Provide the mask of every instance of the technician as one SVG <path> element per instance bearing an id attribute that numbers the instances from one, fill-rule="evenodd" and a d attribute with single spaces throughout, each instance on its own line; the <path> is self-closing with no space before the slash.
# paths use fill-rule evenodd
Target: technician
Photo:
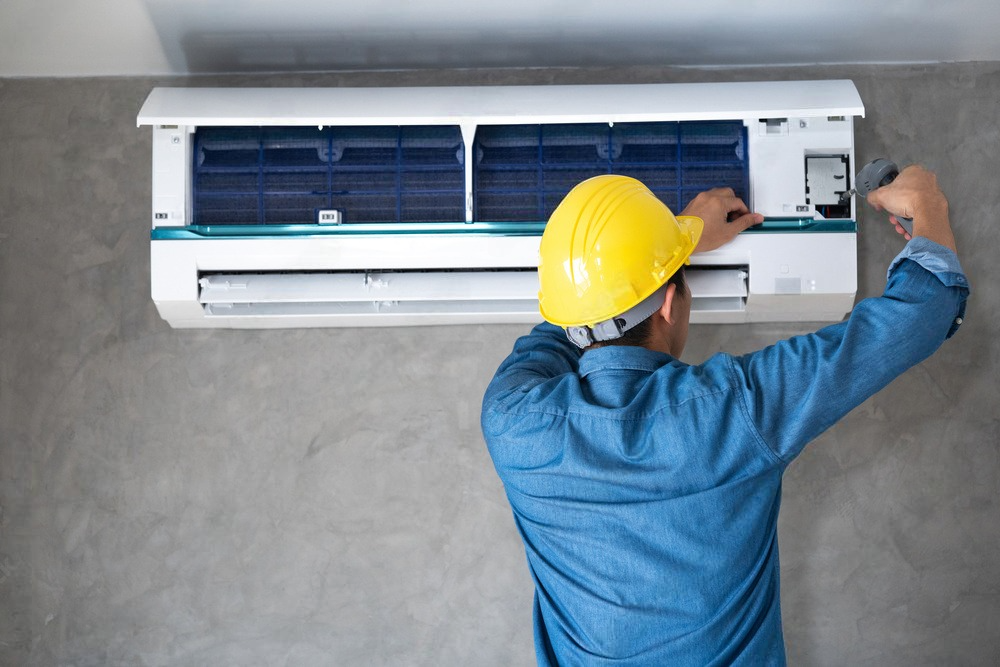
<path id="1" fill-rule="evenodd" d="M 536 654 L 539 665 L 781 665 L 785 663 L 780 610 L 777 523 L 783 472 L 805 445 L 904 371 L 932 354 L 961 324 L 969 287 L 958 261 L 946 200 L 931 172 L 910 166 L 890 185 L 869 193 L 869 204 L 913 219 L 913 237 L 890 265 L 884 295 L 859 301 L 847 320 L 740 357 L 721 353 L 696 366 L 679 361 L 688 335 L 691 300 L 683 275 L 691 253 L 714 250 L 762 219 L 726 188 L 701 193 L 677 218 L 639 180 L 613 175 L 594 177 L 574 187 L 551 216 L 540 245 L 540 310 L 546 322 L 518 340 L 485 392 L 482 429 L 522 538 L 535 587 L 534 624 Z"/>

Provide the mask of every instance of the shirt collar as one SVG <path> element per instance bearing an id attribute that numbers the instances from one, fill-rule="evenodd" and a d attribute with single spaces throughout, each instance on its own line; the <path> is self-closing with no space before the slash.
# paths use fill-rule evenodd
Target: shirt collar
<path id="1" fill-rule="evenodd" d="M 651 373 L 675 360 L 671 355 L 636 346 L 607 346 L 586 351 L 582 356 L 579 363 L 579 373 L 582 378 L 591 373 L 607 370 L 631 370 Z"/>

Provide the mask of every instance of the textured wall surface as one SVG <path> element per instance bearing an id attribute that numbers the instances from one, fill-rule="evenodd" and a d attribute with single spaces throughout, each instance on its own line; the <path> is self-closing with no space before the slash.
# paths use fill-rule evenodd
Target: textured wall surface
<path id="1" fill-rule="evenodd" d="M 954 339 L 818 439 L 787 472 L 780 528 L 783 569 L 782 601 L 789 658 L 794 665 L 982 665 L 1000 662 L 1000 270 L 1000 159 L 1000 65 L 810 68 L 702 72 L 647 69 L 407 73 L 219 79 L 0 80 L 0 665 L 531 665 L 531 583 L 510 512 L 477 428 L 481 392 L 522 327 L 186 332 L 172 330 L 159 319 L 148 296 L 149 129 L 135 129 L 134 116 L 152 85 L 284 85 L 595 82 L 853 77 L 869 112 L 856 128 L 859 161 L 887 154 L 902 163 L 921 161 L 937 170 L 950 200 L 962 260 L 973 285 L 966 324 Z M 719 349 L 741 353 L 806 329 L 785 325 L 704 326 L 693 333 L 686 359 L 697 363 Z M 860 230 L 860 296 L 880 293 L 886 265 L 902 244 L 881 216 L 864 210 Z"/>

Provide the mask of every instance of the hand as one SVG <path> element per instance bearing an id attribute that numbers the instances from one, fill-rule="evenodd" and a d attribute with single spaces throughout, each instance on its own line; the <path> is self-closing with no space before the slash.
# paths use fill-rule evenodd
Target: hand
<path id="1" fill-rule="evenodd" d="M 896 215 L 913 219 L 913 235 L 924 236 L 955 251 L 955 244 L 950 225 L 948 203 L 945 196 L 938 186 L 935 174 L 919 166 L 911 165 L 903 170 L 891 184 L 878 188 L 867 195 L 867 201 L 877 210 L 886 209 L 891 215 L 890 220 L 898 233 L 903 234 L 907 239 L 911 238 L 898 223 Z"/>
<path id="2" fill-rule="evenodd" d="M 763 221 L 763 215 L 751 212 L 743 201 L 737 197 L 731 188 L 715 188 L 698 194 L 688 205 L 681 214 L 700 217 L 704 222 L 704 229 L 694 252 L 707 252 L 720 247 L 731 241 L 740 232 Z"/>

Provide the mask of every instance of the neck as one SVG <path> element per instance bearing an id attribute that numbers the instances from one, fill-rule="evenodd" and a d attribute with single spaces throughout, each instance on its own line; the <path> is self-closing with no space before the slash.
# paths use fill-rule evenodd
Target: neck
<path id="1" fill-rule="evenodd" d="M 683 351 L 686 337 L 680 330 L 680 325 L 672 325 L 663 318 L 657 318 L 653 323 L 650 335 L 643 346 L 653 351 L 664 353 L 679 359 Z"/>
<path id="2" fill-rule="evenodd" d="M 648 349 L 657 352 L 667 354 L 676 358 L 680 358 L 681 351 L 676 344 L 672 344 L 668 341 L 661 340 L 659 341 L 650 341 L 643 346 Z"/>

